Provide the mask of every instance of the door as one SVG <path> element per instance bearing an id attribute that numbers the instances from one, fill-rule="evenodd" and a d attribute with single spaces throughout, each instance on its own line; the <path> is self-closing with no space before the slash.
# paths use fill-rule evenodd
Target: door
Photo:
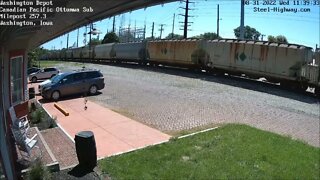
<path id="1" fill-rule="evenodd" d="M 60 91 L 61 95 L 68 95 L 73 94 L 74 90 L 73 91 L 72 85 L 74 81 L 74 78 L 72 74 L 70 75 L 68 75 L 62 79 L 59 83 L 59 85 L 57 89 Z"/>
<path id="2" fill-rule="evenodd" d="M 84 72 L 80 72 L 82 73 L 78 73 L 74 74 L 74 82 L 72 84 L 72 88 L 75 94 L 76 93 L 83 93 L 87 91 L 86 86 L 87 82 L 86 81 L 86 73 Z"/>

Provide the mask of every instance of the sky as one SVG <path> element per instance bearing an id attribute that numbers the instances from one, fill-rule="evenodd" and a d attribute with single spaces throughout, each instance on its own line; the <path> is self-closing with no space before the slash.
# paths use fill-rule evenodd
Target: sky
<path id="1" fill-rule="evenodd" d="M 254 28 L 264 35 L 264 40 L 267 40 L 267 35 L 284 35 L 287 39 L 289 43 L 305 45 L 314 48 L 320 44 L 320 0 L 300 0 L 298 6 L 293 4 L 298 1 L 289 0 L 290 5 L 278 5 L 280 0 L 275 0 L 277 5 L 263 5 L 263 1 L 259 0 L 259 5 L 254 5 L 254 0 L 249 0 L 250 4 L 245 6 L 244 24 Z M 188 37 L 190 37 L 208 32 L 217 32 L 217 6 L 219 3 L 220 21 L 220 28 L 219 33 L 222 38 L 235 38 L 233 30 L 240 25 L 240 0 L 190 0 L 190 7 L 189 16 L 190 14 L 189 22 L 191 22 L 188 33 Z M 118 15 L 115 17 L 116 33 L 118 30 L 119 26 L 125 27 L 138 28 L 143 28 L 146 23 L 146 37 L 151 37 L 152 23 L 155 22 L 155 29 L 154 33 L 155 37 L 160 37 L 160 25 L 163 24 L 164 32 L 163 30 L 162 39 L 172 32 L 174 13 L 176 16 L 174 30 L 175 34 L 183 35 L 182 24 L 184 17 L 178 14 L 184 14 L 184 9 L 180 8 L 185 6 L 185 2 L 180 1 L 171 3 L 150 7 Z M 94 23 L 94 27 L 100 31 L 99 39 L 103 39 L 104 35 L 108 32 L 112 31 L 113 18 L 108 18 Z M 66 48 L 67 42 L 67 35 L 65 34 L 57 38 L 42 45 L 45 49 L 57 49 Z M 269 8 L 297 8 L 298 12 L 258 12 L 256 8 Z M 77 40 L 77 30 L 69 32 L 69 46 L 75 45 Z M 79 47 L 84 45 L 84 39 L 85 27 L 79 28 Z M 301 12 L 301 8 L 307 8 L 307 12 Z M 88 42 L 89 35 L 86 36 Z M 97 39 L 97 36 L 92 37 Z"/>

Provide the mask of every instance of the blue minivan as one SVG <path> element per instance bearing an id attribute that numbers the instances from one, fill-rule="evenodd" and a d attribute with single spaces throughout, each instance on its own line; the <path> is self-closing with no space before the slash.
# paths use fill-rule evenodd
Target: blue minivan
<path id="1" fill-rule="evenodd" d="M 98 90 L 105 88 L 104 78 L 101 72 L 97 70 L 89 70 L 83 69 L 81 70 L 72 72 L 60 73 L 49 80 L 45 81 L 39 85 L 39 91 L 43 98 L 48 99 L 58 100 L 60 97 L 69 95 L 85 93 L 96 94 Z"/>

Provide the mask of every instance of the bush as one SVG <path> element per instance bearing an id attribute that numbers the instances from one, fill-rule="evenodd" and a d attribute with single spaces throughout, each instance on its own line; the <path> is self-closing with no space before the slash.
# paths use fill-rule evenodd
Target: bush
<path id="1" fill-rule="evenodd" d="M 43 109 L 39 108 L 37 109 L 31 113 L 31 118 L 30 120 L 32 124 L 37 124 L 39 123 L 44 119 L 45 115 L 45 111 Z"/>
<path id="2" fill-rule="evenodd" d="M 31 167 L 31 169 L 27 174 L 27 179 L 32 180 L 51 180 L 52 178 L 51 174 L 47 167 L 43 165 L 41 161 L 40 160 L 36 160 Z"/>
<path id="3" fill-rule="evenodd" d="M 40 131 L 41 130 L 51 128 L 57 127 L 56 122 L 56 117 L 50 117 L 45 111 L 45 110 L 40 107 L 41 108 L 38 108 L 32 112 L 31 113 L 30 117 L 30 121 L 32 124 L 36 124 Z"/>

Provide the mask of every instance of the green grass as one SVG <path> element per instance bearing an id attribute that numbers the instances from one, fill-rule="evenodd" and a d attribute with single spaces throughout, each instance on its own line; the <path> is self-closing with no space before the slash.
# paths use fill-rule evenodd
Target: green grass
<path id="1" fill-rule="evenodd" d="M 43 61 L 38 62 L 40 61 L 35 62 L 34 66 L 35 65 L 39 66 L 40 63 L 40 67 L 43 68 L 50 67 L 54 67 L 60 64 L 66 63 L 62 61 L 47 61 L 41 60 Z"/>
<path id="2" fill-rule="evenodd" d="M 56 67 L 62 70 L 66 67 L 69 66 L 73 66 L 81 68 L 83 65 L 83 63 L 73 62 L 57 61 L 51 61 L 44 60 L 40 61 L 40 67 L 43 68 L 52 67 Z M 38 61 L 33 64 L 39 66 L 39 61 Z"/>
<path id="3" fill-rule="evenodd" d="M 235 179 L 233 178 L 255 179 L 319 179 L 320 149 L 295 140 L 268 132 L 259 130 L 245 125 L 229 124 L 215 130 L 182 139 L 175 138 L 167 143 L 154 146 L 122 155 L 112 157 L 99 161 L 99 165 L 103 173 L 108 173 L 113 179 L 200 179 Z"/>

